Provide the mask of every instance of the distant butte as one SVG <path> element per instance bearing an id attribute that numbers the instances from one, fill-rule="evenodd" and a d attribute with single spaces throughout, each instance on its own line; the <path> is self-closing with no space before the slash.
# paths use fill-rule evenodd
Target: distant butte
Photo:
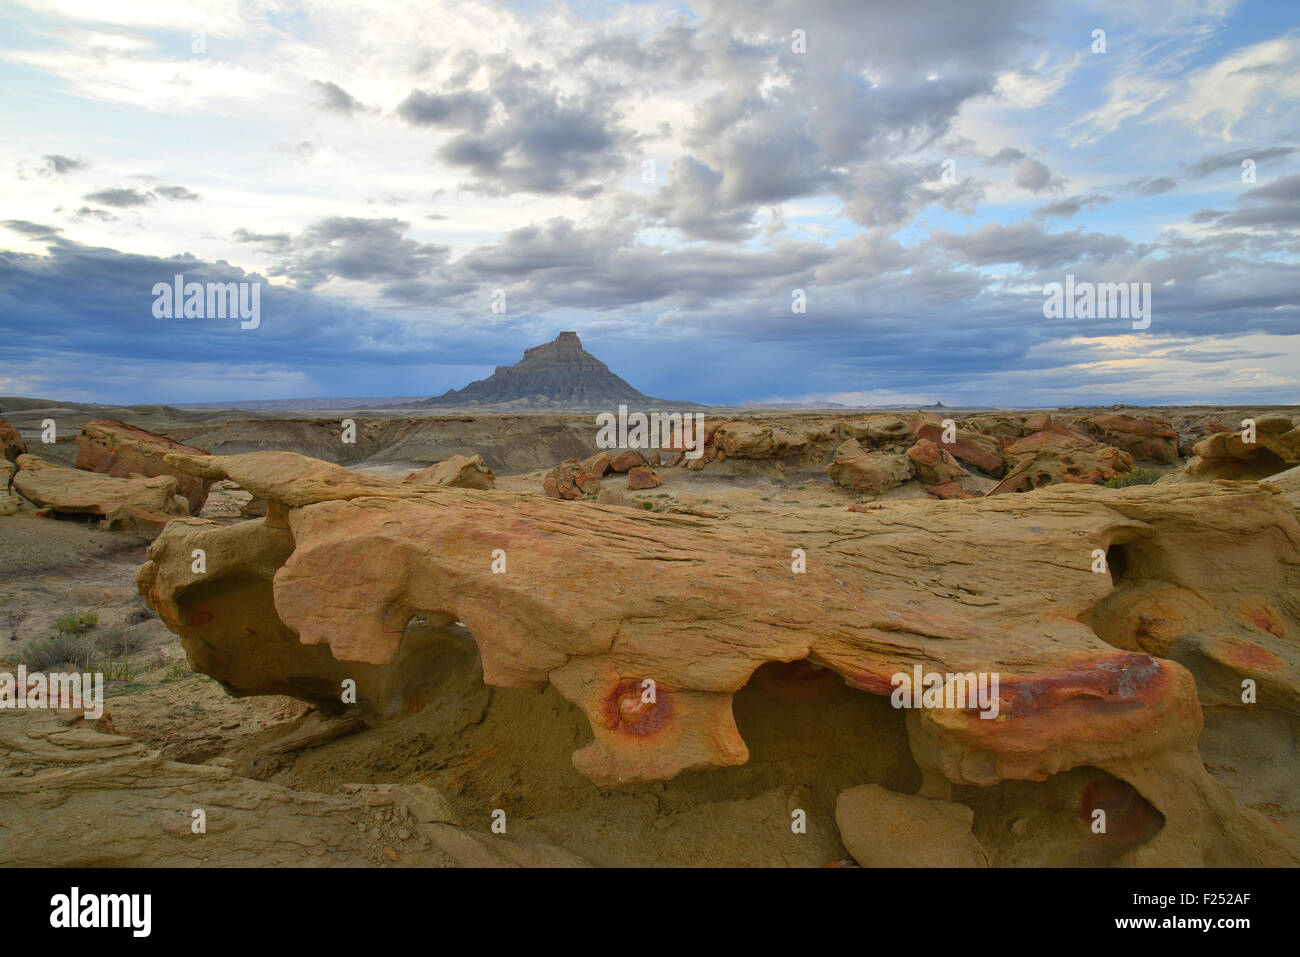
<path id="1" fill-rule="evenodd" d="M 470 409 L 484 411 L 567 411 L 612 410 L 620 403 L 638 407 L 694 407 L 694 404 L 656 399 L 643 394 L 584 349 L 576 331 L 564 331 L 554 341 L 526 349 L 522 360 L 511 366 L 498 366 L 491 376 L 471 383 L 459 390 L 450 390 L 443 395 L 410 404 L 414 407 Z"/>

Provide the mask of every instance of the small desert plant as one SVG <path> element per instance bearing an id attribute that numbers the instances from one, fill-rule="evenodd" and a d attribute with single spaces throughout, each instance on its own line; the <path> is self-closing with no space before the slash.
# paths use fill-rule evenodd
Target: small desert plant
<path id="1" fill-rule="evenodd" d="M 653 510 L 653 503 L 649 501 L 643 501 L 642 505 L 645 510 Z"/>
<path id="2" fill-rule="evenodd" d="M 87 657 L 84 646 L 71 635 L 60 633 L 46 637 L 28 640 L 22 648 L 21 661 L 32 671 L 42 672 L 48 670 L 51 666 L 66 663 L 78 664 Z"/>
<path id="3" fill-rule="evenodd" d="M 27 616 L 27 612 L 12 608 L 6 610 L 6 622 L 9 633 L 9 637 L 11 641 L 16 641 L 17 637 L 18 629 Z"/>
<path id="4" fill-rule="evenodd" d="M 1111 478 L 1104 483 L 1107 488 L 1122 488 L 1139 485 L 1148 485 L 1153 484 L 1165 474 L 1155 469 L 1139 468 L 1131 472 Z"/>
<path id="5" fill-rule="evenodd" d="M 186 679 L 193 676 L 194 674 L 185 657 L 174 661 L 168 666 L 161 680 L 167 682 Z"/>
<path id="6" fill-rule="evenodd" d="M 96 632 L 93 641 L 93 645 L 96 651 L 103 655 L 110 657 L 122 657 L 139 649 L 144 643 L 142 637 L 131 629 L 127 629 L 120 626 L 114 626 Z"/>
<path id="7" fill-rule="evenodd" d="M 138 624 L 155 617 L 155 613 L 145 605 L 142 599 L 137 599 L 137 607 L 127 614 L 127 624 Z"/>
<path id="8" fill-rule="evenodd" d="M 130 658 L 109 658 L 96 663 L 94 670 L 103 673 L 105 680 L 130 682 L 135 678 L 135 668 Z"/>
<path id="9" fill-rule="evenodd" d="M 62 615 L 55 621 L 55 629 L 61 634 L 72 636 L 78 636 L 98 624 L 98 614 L 92 610 L 78 613 L 73 612 Z"/>

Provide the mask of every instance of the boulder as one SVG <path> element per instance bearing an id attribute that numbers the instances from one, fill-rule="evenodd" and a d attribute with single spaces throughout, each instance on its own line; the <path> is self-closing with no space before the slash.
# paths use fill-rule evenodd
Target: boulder
<path id="1" fill-rule="evenodd" d="M 930 485 L 939 485 L 953 482 L 969 477 L 968 473 L 952 455 L 940 445 L 927 439 L 921 439 L 906 452 L 907 456 L 911 461 L 917 477 L 921 482 Z"/>
<path id="2" fill-rule="evenodd" d="M 404 481 L 417 485 L 435 485 L 486 490 L 494 488 L 494 474 L 485 464 L 481 455 L 472 456 L 454 455 L 444 461 L 437 463 L 406 477 Z"/>
<path id="3" fill-rule="evenodd" d="M 943 500 L 975 498 L 982 496 L 983 492 L 968 486 L 960 481 L 951 481 L 931 486 L 924 486 L 927 493 Z"/>
<path id="4" fill-rule="evenodd" d="M 568 459 L 547 473 L 543 478 L 543 489 L 546 496 L 554 499 L 577 500 L 585 495 L 599 491 L 600 485 L 600 478 L 583 470 L 577 459 Z"/>
<path id="5" fill-rule="evenodd" d="M 635 468 L 647 466 L 648 461 L 644 454 L 638 450 L 631 449 L 623 451 L 612 457 L 607 457 L 608 461 L 607 470 L 619 474 L 624 474 Z M 599 461 L 599 456 L 595 457 Z"/>
<path id="6" fill-rule="evenodd" d="M 1139 417 L 1117 414 L 1100 414 L 1083 417 L 1079 421 L 1079 427 L 1102 444 L 1122 449 L 1130 453 L 1136 461 L 1163 464 L 1173 464 L 1179 458 L 1179 436 L 1168 420 L 1151 417 Z"/>
<path id="7" fill-rule="evenodd" d="M 861 867 L 988 867 L 988 859 L 983 849 L 972 834 L 973 812 L 969 807 L 949 801 L 897 793 L 873 784 L 843 790 L 837 799 L 835 815 L 842 842 Z"/>
<path id="8" fill-rule="evenodd" d="M 941 418 L 928 415 L 917 415 L 909 428 L 916 439 L 927 439 L 941 446 L 959 460 L 993 477 L 1002 476 L 1007 468 L 997 440 L 960 427 L 954 429 L 954 443 L 943 443 L 944 431 Z"/>
<path id="9" fill-rule="evenodd" d="M 18 503 L 11 490 L 10 484 L 15 471 L 14 465 L 6 459 L 0 458 L 0 515 L 7 515 L 16 514 L 18 507 Z"/>
<path id="10" fill-rule="evenodd" d="M 581 462 L 581 469 L 591 475 L 601 478 L 611 471 L 611 466 L 614 456 L 607 452 L 602 451 Z"/>
<path id="11" fill-rule="evenodd" d="M 1020 456 L 1018 463 L 999 483 L 987 492 L 989 496 L 1012 492 L 1023 492 L 1058 483 L 1099 484 L 1134 470 L 1132 455 L 1122 450 L 1108 447 L 1097 447 L 1087 443 L 1084 447 L 1070 450 L 1068 446 L 1064 448 L 1045 448 L 1037 453 Z"/>
<path id="12" fill-rule="evenodd" d="M 905 454 L 864 450 L 857 439 L 850 439 L 837 448 L 835 458 L 824 470 L 836 484 L 851 491 L 872 494 L 879 494 L 904 482 L 911 478 L 911 461 Z"/>
<path id="13" fill-rule="evenodd" d="M 181 472 L 166 464 L 165 457 L 168 453 L 207 454 L 204 450 L 192 447 L 132 425 L 114 420 L 95 420 L 85 424 L 76 439 L 78 453 L 76 465 L 78 469 L 121 478 L 137 475 L 148 477 L 171 476 L 176 479 L 179 492 L 187 501 L 189 514 L 199 514 L 209 491 L 209 482 Z"/>
<path id="14" fill-rule="evenodd" d="M 170 475 L 122 478 L 53 465 L 34 455 L 26 454 L 18 457 L 18 472 L 13 480 L 13 488 L 38 506 L 59 514 L 101 516 L 108 529 L 131 527 L 153 530 L 189 513 L 186 500 L 178 494 L 178 480 Z"/>
<path id="15" fill-rule="evenodd" d="M 1271 415 L 1257 418 L 1255 442 L 1246 442 L 1244 431 L 1216 432 L 1194 445 L 1194 457 L 1187 462 L 1186 476 L 1194 481 L 1263 479 L 1300 463 L 1300 426 L 1293 426 L 1290 417 Z"/>
<path id="16" fill-rule="evenodd" d="M 741 421 L 729 421 L 719 427 L 713 437 L 713 443 L 717 450 L 728 458 L 753 459 L 779 458 L 802 453 L 808 446 L 808 435 L 793 427 Z"/>
<path id="17" fill-rule="evenodd" d="M 647 466 L 632 468 L 628 473 L 628 490 L 643 490 L 657 487 L 662 484 L 662 480 L 656 471 Z"/>
<path id="18" fill-rule="evenodd" d="M 0 456 L 12 463 L 16 462 L 18 456 L 27 453 L 27 449 L 25 443 L 17 429 L 6 420 L 0 419 Z"/>

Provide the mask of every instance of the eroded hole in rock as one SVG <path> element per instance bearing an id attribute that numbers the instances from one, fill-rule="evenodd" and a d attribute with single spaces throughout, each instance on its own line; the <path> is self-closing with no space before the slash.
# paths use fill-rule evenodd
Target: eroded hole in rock
<path id="1" fill-rule="evenodd" d="M 1043 782 L 1005 781 L 990 787 L 958 786 L 953 789 L 953 799 L 970 807 L 974 813 L 973 832 L 994 866 L 1107 866 L 1151 840 L 1164 824 L 1164 816 L 1129 783 L 1095 767 L 1082 767 L 1051 776 Z M 1104 812 L 1105 832 L 1094 831 L 1097 810 Z"/>
<path id="2" fill-rule="evenodd" d="M 1119 544 L 1113 544 L 1106 551 L 1106 563 L 1113 583 L 1118 584 L 1127 576 L 1130 563 L 1129 554 L 1126 546 Z"/>
<path id="3" fill-rule="evenodd" d="M 770 662 L 759 667 L 733 699 L 733 712 L 739 731 L 751 754 L 746 765 L 685 774 L 666 785 L 669 793 L 683 787 L 716 800 L 734 800 L 787 784 L 809 788 L 817 813 L 828 813 L 833 822 L 835 800 L 845 788 L 872 782 L 910 794 L 920 786 L 921 776 L 908 744 L 904 713 L 892 707 L 887 697 L 867 694 L 848 687 L 837 673 L 805 659 L 790 663 Z M 812 817 L 815 808 L 805 808 Z"/>

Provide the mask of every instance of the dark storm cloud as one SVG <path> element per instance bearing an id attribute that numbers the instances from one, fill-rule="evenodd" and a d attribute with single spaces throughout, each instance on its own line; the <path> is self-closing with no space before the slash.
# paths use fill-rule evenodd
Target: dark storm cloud
<path id="1" fill-rule="evenodd" d="M 157 195 L 169 200 L 176 201 L 200 201 L 202 198 L 199 194 L 184 187 L 178 186 L 158 186 L 153 188 L 152 192 Z"/>
<path id="2" fill-rule="evenodd" d="M 931 242 L 963 263 L 978 266 L 1012 263 L 1031 269 L 1074 263 L 1089 259 L 1107 259 L 1129 253 L 1134 247 L 1121 236 L 1080 232 L 1048 233 L 1039 223 L 1022 222 L 1010 225 L 987 224 L 966 235 L 958 235 L 937 231 L 932 234 Z"/>
<path id="3" fill-rule="evenodd" d="M 83 198 L 89 201 L 117 208 L 128 208 L 147 205 L 155 200 L 152 193 L 148 191 L 142 191 L 132 188 L 108 188 L 87 194 Z"/>
<path id="4" fill-rule="evenodd" d="M 844 212 L 857 224 L 868 227 L 905 225 L 926 207 L 937 204 L 945 208 L 972 212 L 984 194 L 981 186 L 969 178 L 947 185 L 933 186 L 942 176 L 942 164 L 922 164 L 877 162 L 866 166 L 855 175 L 851 183 L 842 187 L 841 194 L 844 200 Z"/>
<path id="5" fill-rule="evenodd" d="M 427 275 L 446 258 L 447 247 L 435 244 L 425 244 L 403 237 L 411 224 L 394 218 L 376 219 L 349 217 L 330 217 L 317 222 L 296 236 L 259 233 L 242 228 L 235 231 L 234 236 L 238 241 L 264 245 L 281 256 L 271 274 L 290 278 L 301 288 L 310 288 L 335 278 L 359 281 L 377 281 L 410 280 Z"/>
<path id="6" fill-rule="evenodd" d="M 364 108 L 362 104 L 336 83 L 329 81 L 312 80 L 311 85 L 320 93 L 320 104 L 322 109 L 351 116 L 353 112 Z"/>
<path id="7" fill-rule="evenodd" d="M 1256 150 L 1244 149 L 1221 154 L 1206 156 L 1196 163 L 1186 168 L 1184 175 L 1189 179 L 1206 177 L 1212 173 L 1230 169 L 1237 173 L 1241 171 L 1243 161 L 1249 159 L 1260 164 L 1272 159 L 1278 159 L 1296 154 L 1296 148 L 1279 146 Z"/>
<path id="8" fill-rule="evenodd" d="M 79 221 L 90 219 L 94 219 L 103 222 L 116 221 L 118 217 L 104 210 L 83 206 L 74 213 L 73 219 Z"/>
<path id="9" fill-rule="evenodd" d="M 81 160 L 68 157 L 58 154 L 47 154 L 42 157 L 51 172 L 55 175 L 62 175 L 69 172 L 85 168 L 88 164 Z"/>
<path id="10" fill-rule="evenodd" d="M 439 158 L 471 175 L 467 188 L 487 194 L 533 193 L 544 194 L 565 193 L 587 199 L 602 190 L 604 180 L 625 168 L 632 135 L 620 126 L 616 107 L 606 91 L 566 94 L 559 92 L 540 66 L 522 67 L 502 55 L 469 64 L 481 68 L 489 79 L 487 94 L 464 89 L 442 92 L 414 91 L 396 108 L 399 116 L 412 125 L 452 131 L 453 135 L 438 150 Z M 467 66 L 465 83 L 471 75 Z"/>
<path id="11" fill-rule="evenodd" d="M 1101 205 L 1111 202 L 1111 197 L 1099 194 L 1073 196 L 1035 208 L 1031 213 L 1037 218 L 1060 218 L 1065 219 L 1072 218 L 1082 209 L 1094 209 Z"/>
<path id="12" fill-rule="evenodd" d="M 963 103 L 994 91 L 998 72 L 1014 64 L 1027 5 L 1019 2 L 996 3 L 982 16 L 960 1 L 881 6 L 787 0 L 758 7 L 735 0 L 712 0 L 701 7 L 703 26 L 693 31 L 677 25 L 672 40 L 659 48 L 709 54 L 699 69 L 719 90 L 701 100 L 681 131 L 691 155 L 660 190 L 651 207 L 655 218 L 693 238 L 740 239 L 753 232 L 752 218 L 760 207 L 829 192 L 843 199 L 846 213 L 861 225 L 904 224 L 931 203 L 969 210 L 982 194 L 979 185 L 968 180 L 940 190 L 924 186 L 917 163 L 907 155 L 946 134 Z M 1059 188 L 1059 181 L 1037 161 L 1027 160 L 1023 181 L 1035 191 Z M 632 61 L 650 55 L 647 45 L 606 45 L 602 53 Z M 792 32 L 803 30 L 807 53 L 792 50 Z"/>
<path id="13" fill-rule="evenodd" d="M 58 228 L 23 220 L 10 219 L 2 222 L 6 228 L 21 235 L 33 238 L 53 238 L 62 231 Z"/>
<path id="14" fill-rule="evenodd" d="M 1300 228 L 1300 174 L 1294 174 L 1263 185 L 1252 186 L 1239 194 L 1236 209 L 1231 211 L 1203 210 L 1194 214 L 1192 218 L 1195 223 L 1211 223 L 1220 228 L 1244 227 L 1248 228 L 1289 230 Z"/>
<path id="15" fill-rule="evenodd" d="M 1138 193 L 1149 196 L 1159 195 L 1174 189 L 1176 185 L 1176 181 L 1166 175 L 1139 182 L 1135 187 Z"/>
<path id="16" fill-rule="evenodd" d="M 491 97 L 475 91 L 462 91 L 446 94 L 439 94 L 415 90 L 397 108 L 398 115 L 412 125 L 439 126 L 462 129 L 482 130 L 493 109 Z"/>

